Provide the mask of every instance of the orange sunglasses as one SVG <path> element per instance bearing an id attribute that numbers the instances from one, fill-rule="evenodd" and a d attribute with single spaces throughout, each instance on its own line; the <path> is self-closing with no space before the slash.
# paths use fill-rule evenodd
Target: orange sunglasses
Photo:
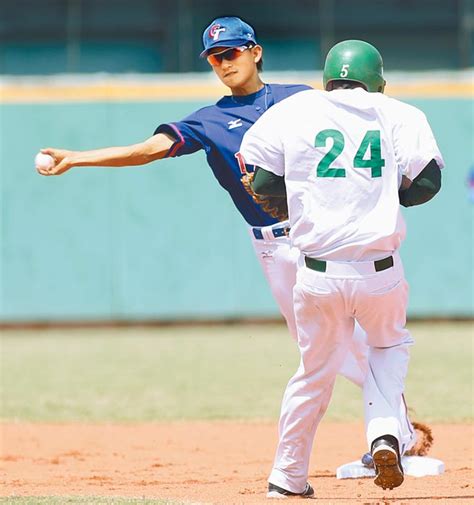
<path id="1" fill-rule="evenodd" d="M 218 53 L 214 53 L 207 56 L 207 60 L 211 66 L 221 66 L 223 59 L 230 61 L 234 60 L 238 57 L 246 50 L 255 46 L 241 46 L 239 47 L 226 49 Z"/>

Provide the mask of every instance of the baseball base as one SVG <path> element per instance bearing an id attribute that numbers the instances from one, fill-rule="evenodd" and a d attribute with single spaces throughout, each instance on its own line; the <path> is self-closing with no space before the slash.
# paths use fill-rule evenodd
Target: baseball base
<path id="1" fill-rule="evenodd" d="M 414 456 L 404 456 L 402 459 L 402 464 L 405 475 L 416 477 L 420 477 L 443 474 L 445 468 L 444 463 L 440 460 L 428 457 Z M 362 464 L 360 460 L 359 460 L 337 467 L 336 476 L 339 479 L 356 478 L 371 477 L 375 477 L 375 470 L 372 468 L 368 468 Z"/>

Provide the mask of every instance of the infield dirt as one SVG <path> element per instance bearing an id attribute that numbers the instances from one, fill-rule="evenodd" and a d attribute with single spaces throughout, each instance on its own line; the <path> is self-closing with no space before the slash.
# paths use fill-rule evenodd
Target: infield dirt
<path id="1" fill-rule="evenodd" d="M 270 469 L 277 438 L 276 424 L 271 422 L 202 421 L 147 424 L 70 424 L 2 423 L 1 476 L 0 496 L 113 496 L 175 499 L 196 504 L 237 505 L 265 504 L 266 479 Z M 419 478 L 407 477 L 401 487 L 389 492 L 376 487 L 370 479 L 337 480 L 334 473 L 337 466 L 356 459 L 366 450 L 362 423 L 327 423 L 323 421 L 316 436 L 310 468 L 310 481 L 315 489 L 318 503 L 325 504 L 460 504 L 474 504 L 473 453 L 473 427 L 466 424 L 439 424 L 432 426 L 435 440 L 429 455 L 445 461 L 446 471 L 441 476 Z"/>

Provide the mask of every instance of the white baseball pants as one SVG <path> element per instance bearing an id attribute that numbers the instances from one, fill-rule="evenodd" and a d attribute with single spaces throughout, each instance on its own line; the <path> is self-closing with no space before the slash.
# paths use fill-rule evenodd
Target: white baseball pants
<path id="1" fill-rule="evenodd" d="M 307 481 L 309 462 L 315 431 L 328 406 L 337 373 L 339 373 L 352 338 L 356 319 L 365 331 L 370 350 L 368 357 L 368 373 L 363 387 L 368 445 L 378 436 L 390 434 L 398 438 L 401 447 L 412 438 L 412 428 L 406 416 L 403 398 L 404 383 L 409 359 L 408 348 L 413 342 L 405 327 L 408 289 L 399 255 L 394 254 L 394 267 L 375 273 L 373 262 L 351 263 L 340 263 L 328 262 L 326 273 L 317 272 L 301 265 L 294 290 L 294 303 L 301 362 L 296 374 L 290 379 L 283 398 L 279 427 L 280 438 L 274 463 L 269 481 L 293 492 L 302 492 Z"/>

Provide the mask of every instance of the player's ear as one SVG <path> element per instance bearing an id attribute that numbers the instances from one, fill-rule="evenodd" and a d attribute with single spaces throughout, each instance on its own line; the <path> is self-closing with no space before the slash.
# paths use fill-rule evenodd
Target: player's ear
<path id="1" fill-rule="evenodd" d="M 254 61 L 256 64 L 262 59 L 263 55 L 263 47 L 257 44 L 251 50 L 254 57 Z"/>

